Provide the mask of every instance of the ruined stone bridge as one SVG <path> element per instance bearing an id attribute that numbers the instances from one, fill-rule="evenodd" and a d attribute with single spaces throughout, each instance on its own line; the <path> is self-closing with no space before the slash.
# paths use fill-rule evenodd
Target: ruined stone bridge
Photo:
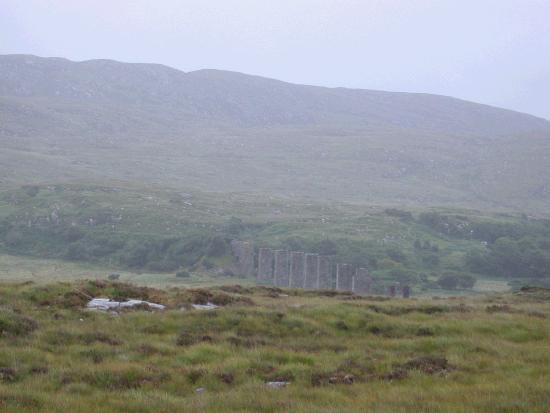
<path id="1" fill-rule="evenodd" d="M 360 294 L 370 294 L 372 289 L 373 281 L 367 268 L 358 268 L 349 264 L 338 263 L 334 265 L 330 257 L 313 253 L 306 253 L 299 251 L 275 250 L 268 248 L 259 248 L 256 258 L 254 247 L 250 242 L 234 240 L 231 244 L 233 254 L 236 259 L 239 272 L 243 275 L 251 276 L 255 275 L 259 284 L 286 288 L 319 289 L 348 291 Z"/>

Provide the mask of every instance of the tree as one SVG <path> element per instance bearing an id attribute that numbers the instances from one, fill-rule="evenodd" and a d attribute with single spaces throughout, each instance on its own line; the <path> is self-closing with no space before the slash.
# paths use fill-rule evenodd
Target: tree
<path id="1" fill-rule="evenodd" d="M 323 239 L 325 240 L 320 241 L 317 247 L 317 250 L 319 254 L 324 255 L 336 255 L 338 251 L 337 245 L 334 241 L 327 239 Z"/>

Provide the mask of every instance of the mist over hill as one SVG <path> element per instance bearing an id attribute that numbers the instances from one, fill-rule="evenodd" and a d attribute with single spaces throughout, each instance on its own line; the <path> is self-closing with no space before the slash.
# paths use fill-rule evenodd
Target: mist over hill
<path id="1" fill-rule="evenodd" d="M 437 205 L 545 211 L 550 203 L 550 122 L 530 115 L 437 95 L 317 87 L 291 84 L 275 80 L 218 70 L 203 70 L 187 73 L 157 64 L 133 64 L 104 60 L 74 62 L 59 58 L 43 58 L 25 55 L 0 56 L 0 186 L 10 186 L 32 182 L 60 182 L 71 181 L 131 183 L 224 192 L 246 192 L 329 201 L 431 206 Z"/>

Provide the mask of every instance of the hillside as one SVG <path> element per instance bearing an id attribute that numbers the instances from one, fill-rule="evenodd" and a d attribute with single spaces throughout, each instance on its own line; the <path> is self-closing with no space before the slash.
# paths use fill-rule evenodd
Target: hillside
<path id="1" fill-rule="evenodd" d="M 154 274 L 150 278 L 176 281 L 176 273 L 184 269 L 198 281 L 214 277 L 217 283 L 242 276 L 232 257 L 231 240 L 247 240 L 259 247 L 316 253 L 331 256 L 333 263 L 347 263 L 368 269 L 375 279 L 372 291 L 383 294 L 392 285 L 403 282 L 412 287 L 415 295 L 470 293 L 488 282 L 507 288 L 517 288 L 524 285 L 550 286 L 550 251 L 548 247 L 550 220 L 510 214 L 490 214 L 460 210 L 417 210 L 387 209 L 346 204 L 330 205 L 271 198 L 267 200 L 250 195 L 165 191 L 148 191 L 141 187 L 132 189 L 89 186 L 50 185 L 46 186 L 29 186 L 13 191 L 0 191 L 0 254 L 71 261 L 101 267 L 103 273 L 126 271 Z M 18 261 L 18 266 L 4 265 L 9 279 L 42 280 L 41 271 L 12 269 L 26 267 Z M 63 272 L 60 267 L 53 273 L 59 278 Z M 70 279 L 75 276 L 74 267 L 68 274 Z M 0 261 L 0 279 L 3 266 Z"/>
<path id="2" fill-rule="evenodd" d="M 528 115 L 442 96 L 305 86 L 231 72 L 208 70 L 185 73 L 162 65 L 121 63 L 107 60 L 72 62 L 66 59 L 16 55 L 0 56 L 0 186 L 8 187 L 31 182 L 43 183 L 77 181 L 102 183 L 106 181 L 137 182 L 180 189 L 195 188 L 208 191 L 257 193 L 320 200 L 409 205 L 443 205 L 536 211 L 546 211 L 550 202 L 550 122 Z"/>
<path id="3" fill-rule="evenodd" d="M 160 106 L 165 115 L 184 122 L 225 122 L 236 125 L 310 125 L 398 127 L 454 134 L 493 135 L 543 131 L 550 132 L 550 123 L 532 116 L 437 95 L 317 87 L 290 84 L 276 80 L 217 70 L 202 70 L 186 73 L 162 65 L 122 63 L 108 60 L 73 62 L 65 59 L 15 55 L 0 57 L 0 95 L 9 97 L 47 99 L 58 105 L 79 103 L 89 105 L 128 106 L 137 111 Z M 51 122 L 57 120 L 56 114 L 52 114 Z"/>

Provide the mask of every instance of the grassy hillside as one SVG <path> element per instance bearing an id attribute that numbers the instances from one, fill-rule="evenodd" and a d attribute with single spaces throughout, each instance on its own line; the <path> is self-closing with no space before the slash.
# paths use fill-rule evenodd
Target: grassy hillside
<path id="1" fill-rule="evenodd" d="M 158 65 L 135 65 L 108 61 L 72 62 L 62 59 L 44 59 L 31 56 L 0 56 L 0 188 L 36 183 L 137 184 L 187 191 L 191 188 L 204 191 L 235 192 L 302 200 L 409 206 L 444 206 L 535 212 L 547 212 L 550 198 L 550 122 L 526 115 L 444 97 L 428 95 L 309 87 L 221 71 L 182 72 Z"/>
<path id="2" fill-rule="evenodd" d="M 260 288 L 228 287 L 188 290 L 182 289 L 156 290 L 121 284 L 93 281 L 46 285 L 20 284 L 0 285 L 0 406 L 4 412 L 142 412 L 146 411 L 231 412 L 342 412 L 394 412 L 399 411 L 464 413 L 469 412 L 546 412 L 550 402 L 548 389 L 550 330 L 549 290 L 530 289 L 519 293 L 447 300 L 390 300 Z M 145 308 L 114 313 L 89 312 L 83 308 L 90 296 L 143 298 L 169 306 L 165 312 L 150 312 Z M 189 305 L 210 300 L 222 306 L 214 311 L 191 310 Z M 268 381 L 288 381 L 284 388 L 269 388 Z"/>
<path id="3" fill-rule="evenodd" d="M 550 256 L 548 245 L 550 225 L 548 220 L 510 214 L 490 214 L 467 210 L 408 210 L 347 204 L 311 203 L 272 198 L 268 199 L 238 194 L 222 194 L 157 190 L 148 192 L 143 188 L 58 185 L 54 186 L 28 186 L 0 193 L 0 252 L 34 257 L 59 259 L 147 273 L 172 273 L 185 270 L 197 275 L 212 277 L 218 275 L 237 276 L 230 253 L 229 242 L 233 239 L 251 240 L 257 248 L 264 246 L 319 253 L 333 257 L 333 262 L 344 262 L 368 267 L 377 280 L 376 291 L 384 292 L 389 284 L 397 282 L 413 285 L 416 294 L 442 289 L 461 289 L 460 285 L 446 284 L 444 279 L 498 279 L 515 287 L 527 284 L 544 285 L 549 281 Z M 472 287 L 470 282 L 464 281 L 464 286 Z"/>
<path id="4" fill-rule="evenodd" d="M 272 79 L 219 70 L 203 70 L 187 73 L 161 65 L 151 64 L 132 64 L 108 60 L 96 60 L 76 62 L 58 58 L 44 58 L 28 55 L 0 55 L 0 96 L 45 99 L 61 106 L 81 103 L 80 110 L 69 110 L 68 106 L 61 112 L 70 113 L 74 118 L 89 121 L 86 111 L 79 112 L 86 107 L 93 109 L 109 103 L 117 112 L 124 114 L 136 110 L 157 113 L 162 112 L 167 119 L 203 124 L 204 122 L 234 125 L 261 126 L 288 125 L 345 125 L 355 127 L 370 125 L 378 127 L 392 126 L 407 129 L 482 136 L 512 134 L 539 131 L 550 132 L 550 122 L 529 115 L 443 96 L 416 93 L 404 93 L 338 88 L 328 88 L 291 84 Z M 52 121 L 63 120 L 63 113 L 44 109 Z M 146 120 L 154 120 L 154 116 L 147 116 Z"/>

